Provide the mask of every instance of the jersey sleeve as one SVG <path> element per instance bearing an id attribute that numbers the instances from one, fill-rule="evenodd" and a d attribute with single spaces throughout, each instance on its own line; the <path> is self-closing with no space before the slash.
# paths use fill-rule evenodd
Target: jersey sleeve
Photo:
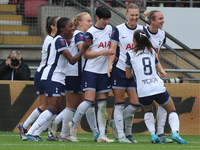
<path id="1" fill-rule="evenodd" d="M 129 53 L 127 51 L 126 56 L 126 66 L 127 68 L 131 68 L 131 59 Z"/>
<path id="2" fill-rule="evenodd" d="M 143 31 L 145 32 L 147 37 L 148 37 L 149 40 L 150 36 L 150 35 L 145 27 L 143 27 Z"/>
<path id="3" fill-rule="evenodd" d="M 87 41 L 89 39 L 93 40 L 93 36 L 90 32 L 86 32 L 84 41 Z"/>
<path id="4" fill-rule="evenodd" d="M 85 37 L 83 36 L 85 36 L 84 33 L 81 32 L 75 35 L 75 44 L 77 45 L 84 42 Z"/>
<path id="5" fill-rule="evenodd" d="M 118 43 L 119 41 L 119 32 L 116 26 L 112 32 L 111 38 L 111 42 Z"/>
<path id="6" fill-rule="evenodd" d="M 93 43 L 93 36 L 90 32 L 86 32 L 85 34 L 85 38 L 84 41 L 88 41 L 86 40 L 91 39 L 92 43 L 91 46 Z"/>
<path id="7" fill-rule="evenodd" d="M 58 38 L 55 43 L 56 51 L 57 49 L 58 53 L 60 53 L 64 50 L 68 49 L 68 47 L 65 39 L 61 38 Z"/>

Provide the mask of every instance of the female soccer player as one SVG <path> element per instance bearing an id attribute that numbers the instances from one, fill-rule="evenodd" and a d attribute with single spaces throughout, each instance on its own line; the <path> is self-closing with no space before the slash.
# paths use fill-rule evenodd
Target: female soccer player
<path id="1" fill-rule="evenodd" d="M 171 138 L 175 141 L 180 144 L 187 144 L 179 135 L 179 120 L 173 101 L 167 91 L 161 78 L 158 76 L 157 71 L 159 72 L 162 77 L 165 77 L 167 73 L 164 70 L 161 65 L 158 61 L 156 57 L 156 52 L 155 48 L 154 48 L 143 30 L 138 30 L 134 32 L 133 38 L 133 42 L 135 46 L 134 48 L 126 53 L 126 77 L 129 78 L 133 77 L 133 72 L 136 81 L 137 87 L 137 92 L 140 104 L 144 108 L 145 112 L 144 119 L 146 125 L 151 135 L 151 143 L 162 143 L 159 138 L 155 133 L 155 125 L 153 113 L 153 102 L 154 100 L 166 110 L 169 115 L 169 123 L 172 130 L 172 134 Z"/>
<path id="2" fill-rule="evenodd" d="M 84 56 L 86 60 L 83 71 L 82 78 L 82 88 L 85 93 L 85 100 L 79 105 L 75 114 L 72 121 L 68 125 L 70 129 L 70 134 L 74 134 L 76 132 L 75 129 L 79 120 L 80 120 L 85 113 L 94 103 L 96 92 L 97 94 L 97 103 L 98 107 L 97 118 L 99 129 L 100 135 L 96 142 L 114 142 L 114 140 L 110 140 L 105 134 L 105 129 L 107 118 L 106 106 L 108 93 L 111 91 L 111 86 L 109 80 L 107 76 L 108 58 L 109 55 L 113 55 L 115 54 L 114 50 L 108 49 L 110 45 L 110 37 L 112 33 L 112 27 L 109 25 L 107 25 L 111 16 L 111 12 L 105 6 L 101 6 L 96 9 L 96 17 L 97 23 L 93 26 L 87 31 L 85 35 L 85 39 L 92 39 L 92 45 L 85 51 Z"/>
<path id="3" fill-rule="evenodd" d="M 36 89 L 36 93 L 39 95 L 41 104 L 38 108 L 35 109 L 23 124 L 19 124 L 18 129 L 19 127 L 21 139 L 23 137 L 24 133 L 27 133 L 27 129 L 38 117 L 47 107 L 47 102 L 46 97 L 44 94 L 44 87 L 40 79 L 46 63 L 49 50 L 49 45 L 53 40 L 57 31 L 57 22 L 60 17 L 56 16 L 48 16 L 46 20 L 46 31 L 48 35 L 46 37 L 43 44 L 41 54 L 42 52 L 42 57 L 40 65 L 37 70 L 34 76 L 34 81 Z"/>
<path id="4" fill-rule="evenodd" d="M 67 105 L 62 114 L 63 121 L 62 124 L 62 129 L 60 134 L 59 141 L 71 141 L 78 142 L 77 137 L 76 135 L 70 135 L 69 137 L 68 129 L 67 125 L 70 120 L 71 122 L 75 111 L 78 106 L 84 99 L 84 93 L 81 92 L 81 87 L 80 89 L 81 83 L 82 71 L 82 67 L 84 64 L 84 58 L 82 57 L 75 65 L 67 64 L 67 72 L 65 81 L 66 85 L 66 93 Z M 75 30 L 69 48 L 70 51 L 73 56 L 76 55 L 81 48 L 83 44 L 84 40 L 84 35 L 88 29 L 92 26 L 92 20 L 90 14 L 86 12 L 84 12 L 79 14 L 74 18 L 72 22 Z M 94 139 L 96 142 L 99 136 L 99 132 L 97 128 L 95 111 L 94 108 L 94 104 L 93 106 L 89 108 L 86 112 L 86 117 L 88 121 L 90 127 L 94 135 Z M 61 115 L 59 114 L 55 119 L 53 124 L 57 125 L 62 121 L 57 118 Z M 57 132 L 52 130 L 53 134 L 55 132 Z M 51 127 L 56 126 L 54 125 Z M 53 128 L 56 129 L 55 127 Z"/>
<path id="5" fill-rule="evenodd" d="M 78 61 L 85 50 L 91 45 L 91 41 L 87 40 L 83 45 L 81 50 L 73 57 L 69 51 L 69 46 L 68 48 L 67 40 L 73 36 L 73 32 L 74 28 L 73 29 L 72 21 L 68 18 L 63 17 L 59 19 L 57 23 L 57 27 L 58 31 L 57 30 L 56 36 L 51 43 L 50 53 L 49 54 L 47 62 L 47 65 L 44 70 L 42 74 L 41 80 L 45 87 L 45 94 L 47 98 L 47 108 L 38 118 L 27 133 L 22 139 L 22 140 L 27 141 L 42 141 L 42 139 L 38 136 L 44 131 L 45 131 L 51 122 L 51 120 L 55 120 L 56 114 L 59 110 L 59 102 L 61 94 L 62 93 L 64 92 L 65 86 L 65 81 L 67 66 L 66 68 L 67 63 L 74 64 Z"/>
<path id="6" fill-rule="evenodd" d="M 126 78 L 125 71 L 125 64 L 126 52 L 134 47 L 133 40 L 132 42 L 133 34 L 137 29 L 146 30 L 143 26 L 137 24 L 139 17 L 139 9 L 137 5 L 132 3 L 131 3 L 127 6 L 125 15 L 128 21 L 125 23 L 118 25 L 113 31 L 111 38 L 111 49 L 117 50 L 117 47 L 119 47 L 118 52 L 119 56 L 117 61 L 113 64 L 115 57 L 116 56 L 110 56 L 109 59 L 108 69 L 107 74 L 108 72 L 108 77 L 111 77 L 111 82 L 114 96 L 115 100 L 114 119 L 114 122 L 113 119 L 110 123 L 110 124 L 113 129 L 113 134 L 116 139 L 120 142 L 125 143 L 131 143 L 137 142 L 132 137 L 132 122 L 133 118 L 130 116 L 133 116 L 136 111 L 141 107 L 138 101 L 138 99 L 137 94 L 135 89 L 136 85 L 133 79 L 134 78 L 128 79 Z M 127 106 L 124 110 L 125 102 L 125 91 L 129 97 L 129 106 Z M 125 138 L 124 131 L 124 125 L 123 120 L 125 120 L 126 132 L 126 136 Z M 116 134 L 116 131 L 114 126 L 116 126 L 117 132 Z"/>
<path id="7" fill-rule="evenodd" d="M 163 25 L 164 21 L 164 17 L 161 11 L 155 10 L 146 10 L 144 13 L 145 17 L 146 15 L 146 20 L 148 20 L 150 24 L 150 25 L 146 27 L 147 31 L 150 36 L 149 40 L 151 41 L 152 45 L 156 50 L 156 55 L 158 58 L 159 61 L 160 59 L 160 54 L 159 54 L 161 46 L 165 43 L 166 39 L 165 31 L 164 31 L 161 29 Z M 167 113 L 165 109 L 161 106 L 158 106 L 157 113 L 157 117 L 156 115 L 157 121 L 157 134 L 162 142 L 167 143 L 171 143 L 174 141 L 172 140 L 167 138 L 164 133 L 164 128 L 166 120 Z"/>

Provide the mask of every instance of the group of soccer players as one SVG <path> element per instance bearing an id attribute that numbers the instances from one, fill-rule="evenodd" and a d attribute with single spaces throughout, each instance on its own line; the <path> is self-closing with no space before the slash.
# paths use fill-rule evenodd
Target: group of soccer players
<path id="1" fill-rule="evenodd" d="M 179 120 L 172 100 L 167 92 L 161 79 L 158 74 L 164 77 L 166 73 L 159 62 L 159 52 L 160 48 L 165 42 L 165 32 L 161 29 L 164 22 L 164 18 L 162 12 L 156 10 L 144 12 L 151 25 L 146 27 L 137 24 L 139 17 L 139 9 L 137 5 L 131 3 L 127 6 L 125 14 L 128 22 L 118 25 L 113 29 L 108 23 L 111 16 L 111 11 L 104 6 L 99 6 L 96 10 L 96 24 L 92 27 L 92 21 L 89 13 L 80 13 L 73 21 L 64 17 L 60 18 L 56 16 L 48 18 L 46 27 L 48 35 L 45 40 L 43 45 L 41 65 L 37 71 L 34 79 L 37 91 L 42 101 L 42 105 L 35 110 L 29 117 L 24 124 L 19 124 L 20 134 L 23 141 L 42 141 L 39 135 L 50 126 L 51 129 L 49 133 L 48 140 L 70 141 L 78 142 L 76 134 L 76 130 L 77 124 L 85 113 L 89 124 L 94 135 L 94 141 L 101 142 L 115 142 L 107 137 L 105 133 L 107 118 L 106 108 L 108 92 L 113 91 L 115 101 L 114 116 L 114 120 L 111 120 L 110 124 L 113 130 L 113 136 L 121 143 L 136 143 L 132 136 L 132 125 L 135 112 L 142 106 L 146 112 L 144 118 L 145 123 L 151 135 L 151 143 L 160 143 L 164 142 L 169 143 L 175 141 L 181 144 L 187 144 L 179 135 Z M 172 130 L 172 136 L 170 140 L 164 134 L 164 128 L 167 112 L 169 115 L 169 123 Z M 152 111 L 152 105 L 155 100 L 159 105 L 157 112 L 157 135 L 155 129 L 154 117 Z M 60 136 L 56 138 L 56 126 L 62 121 L 62 130 Z M 67 107 L 61 112 L 60 108 L 66 91 Z M 125 98 L 124 100 L 125 91 L 129 97 L 129 105 L 124 109 Z M 97 103 L 98 109 L 96 118 L 94 107 L 95 96 L 97 96 Z M 28 126 L 34 122 L 34 123 L 27 133 Z M 125 122 L 125 130 L 126 136 L 124 133 L 124 120 Z"/>

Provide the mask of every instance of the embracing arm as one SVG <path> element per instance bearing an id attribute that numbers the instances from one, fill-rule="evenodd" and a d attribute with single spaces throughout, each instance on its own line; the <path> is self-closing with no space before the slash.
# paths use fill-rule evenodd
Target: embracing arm
<path id="1" fill-rule="evenodd" d="M 102 50 L 104 51 L 93 52 L 89 51 L 91 50 L 90 46 L 84 53 L 84 58 L 87 59 L 92 59 L 102 55 L 108 56 L 113 55 L 115 54 L 114 50 L 110 49 Z"/>
<path id="2" fill-rule="evenodd" d="M 80 58 L 86 49 L 88 49 L 91 44 L 91 40 L 87 40 L 87 41 L 83 43 L 81 48 L 77 54 L 73 57 L 69 51 L 70 50 L 65 49 L 67 50 L 62 51 L 62 53 L 66 58 L 69 62 L 70 64 L 74 65 Z"/>

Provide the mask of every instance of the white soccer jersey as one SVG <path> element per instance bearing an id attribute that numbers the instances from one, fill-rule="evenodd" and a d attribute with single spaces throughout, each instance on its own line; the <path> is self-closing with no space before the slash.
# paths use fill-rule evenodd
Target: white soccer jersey
<path id="1" fill-rule="evenodd" d="M 85 39 L 91 39 L 92 41 L 91 50 L 89 51 L 94 52 L 102 51 L 109 48 L 110 44 L 110 39 L 112 32 L 112 27 L 109 25 L 108 25 L 103 29 L 98 28 L 94 26 L 93 26 L 89 29 L 88 30 L 85 35 Z M 107 56 L 102 55 L 95 58 L 90 59 L 86 59 L 85 63 L 84 70 L 87 71 L 100 74 L 104 74 L 107 73 L 108 65 L 108 56 Z"/>
<path id="2" fill-rule="evenodd" d="M 137 24 L 135 28 L 129 28 L 126 23 L 123 23 L 123 24 L 116 26 L 116 27 L 113 31 L 111 38 L 111 42 L 117 43 L 119 47 L 118 55 L 119 55 L 118 61 L 116 67 L 124 71 L 125 71 L 126 52 L 133 48 L 134 47 L 133 40 L 133 35 L 136 30 L 140 29 L 145 31 L 146 29 L 142 26 Z"/>
<path id="3" fill-rule="evenodd" d="M 75 56 L 78 52 L 79 51 L 77 46 L 79 46 L 77 45 L 84 42 L 84 34 L 83 32 L 79 30 L 75 30 L 74 35 L 73 33 L 73 38 L 71 39 L 71 43 L 69 47 L 69 51 L 71 52 L 72 56 Z M 83 55 L 80 60 L 73 65 L 72 66 L 69 62 L 67 65 L 67 71 L 66 76 L 76 76 L 80 75 L 80 73 L 82 72 L 82 68 L 84 63 L 85 58 L 84 60 Z"/>
<path id="4" fill-rule="evenodd" d="M 165 31 L 164 31 L 160 29 L 159 28 L 157 33 L 152 33 L 149 29 L 149 27 L 144 27 L 148 30 L 147 31 L 150 36 L 149 40 L 151 41 L 152 45 L 156 50 L 156 55 L 158 56 L 159 51 L 162 45 L 165 44 L 166 40 L 166 38 Z"/>
<path id="5" fill-rule="evenodd" d="M 48 51 L 50 43 L 53 41 L 53 36 L 49 35 L 47 35 L 45 39 L 42 47 L 41 56 L 41 60 L 40 65 L 37 70 L 39 73 L 41 69 L 44 65 L 45 66 L 48 54 Z"/>
<path id="6" fill-rule="evenodd" d="M 158 62 L 155 56 L 157 55 L 153 49 L 153 54 L 151 54 L 147 49 L 143 52 L 145 53 L 139 54 L 143 51 L 140 51 L 136 53 L 131 50 L 128 53 L 127 51 L 126 57 L 127 55 L 126 67 L 131 68 L 133 69 L 137 86 L 137 93 L 139 98 L 144 97 L 145 97 L 157 94 L 162 93 L 166 91 L 166 89 L 162 80 L 158 75 L 156 69 L 156 65 Z"/>
<path id="7" fill-rule="evenodd" d="M 51 46 L 48 59 L 47 61 L 47 65 L 44 70 L 42 75 L 41 80 L 48 80 L 52 81 L 59 82 L 64 85 L 65 85 L 65 80 L 67 68 L 66 66 L 68 62 L 68 61 L 65 57 L 61 52 L 64 50 L 68 49 L 68 45 L 66 41 L 62 36 L 58 35 L 59 36 L 55 37 L 51 44 Z"/>

